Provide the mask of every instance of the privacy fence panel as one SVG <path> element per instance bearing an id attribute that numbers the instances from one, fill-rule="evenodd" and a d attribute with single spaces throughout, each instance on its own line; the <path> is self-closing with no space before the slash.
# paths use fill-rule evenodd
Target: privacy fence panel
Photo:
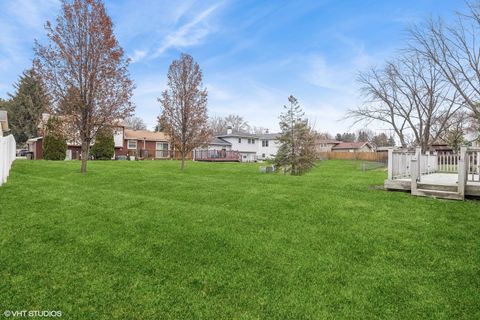
<path id="1" fill-rule="evenodd" d="M 4 137 L 0 137 L 0 186 L 7 181 L 7 178 L 9 174 L 12 164 L 16 157 L 16 142 L 13 136 L 11 135 Z"/>

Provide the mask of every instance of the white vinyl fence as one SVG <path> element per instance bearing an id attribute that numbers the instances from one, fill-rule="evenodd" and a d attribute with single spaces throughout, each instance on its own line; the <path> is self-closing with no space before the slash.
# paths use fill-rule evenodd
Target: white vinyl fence
<path id="1" fill-rule="evenodd" d="M 16 142 L 13 136 L 14 135 L 10 135 L 5 137 L 0 137 L 0 186 L 6 182 L 12 164 L 16 157 Z"/>

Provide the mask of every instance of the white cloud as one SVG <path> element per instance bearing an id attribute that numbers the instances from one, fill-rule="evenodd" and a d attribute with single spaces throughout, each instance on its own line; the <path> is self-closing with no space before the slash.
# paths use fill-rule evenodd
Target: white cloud
<path id="1" fill-rule="evenodd" d="M 306 81 L 315 86 L 327 89 L 341 91 L 349 91 L 355 76 L 355 71 L 351 69 L 351 65 L 344 65 L 338 66 L 328 63 L 324 57 L 320 55 L 315 55 L 306 60 L 308 65 L 306 66 L 307 72 L 304 76 Z"/>
<path id="2" fill-rule="evenodd" d="M 139 50 L 135 49 L 133 55 L 130 56 L 131 62 L 131 63 L 135 63 L 142 59 L 147 55 L 148 51 L 149 50 Z"/>
<path id="3" fill-rule="evenodd" d="M 212 30 L 208 22 L 208 19 L 219 6 L 219 4 L 216 4 L 203 11 L 192 20 L 189 22 L 183 25 L 166 36 L 166 38 L 160 47 L 156 51 L 154 57 L 157 57 L 166 51 L 171 48 L 183 48 L 199 44 L 203 38 L 205 38 Z"/>

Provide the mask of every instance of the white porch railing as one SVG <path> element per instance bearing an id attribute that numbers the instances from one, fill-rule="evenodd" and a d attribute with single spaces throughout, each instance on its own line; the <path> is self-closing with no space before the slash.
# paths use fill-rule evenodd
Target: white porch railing
<path id="1" fill-rule="evenodd" d="M 417 184 L 423 182 L 422 178 L 430 174 L 439 173 L 444 173 L 457 175 L 456 184 L 458 187 L 458 198 L 464 199 L 467 184 L 480 182 L 480 148 L 465 147 L 461 147 L 460 152 L 456 154 L 441 153 L 427 154 L 422 154 L 419 148 L 414 151 L 398 150 L 389 150 L 388 165 L 388 180 L 391 181 L 401 179 L 408 179 L 411 183 L 412 194 L 417 193 Z M 405 181 L 399 181 L 404 183 Z"/>
<path id="2" fill-rule="evenodd" d="M 480 148 L 469 148 L 466 153 L 467 169 L 467 181 L 470 182 L 480 182 Z"/>
<path id="3" fill-rule="evenodd" d="M 5 183 L 9 174 L 11 166 L 16 157 L 16 142 L 13 136 L 14 135 L 10 135 L 5 137 L 0 137 L 0 186 Z"/>
<path id="4" fill-rule="evenodd" d="M 389 180 L 392 180 L 405 178 L 409 178 L 411 174 L 410 166 L 411 164 L 411 160 L 415 157 L 415 153 L 411 151 L 407 150 L 392 150 L 389 150 L 388 167 Z"/>
<path id="5" fill-rule="evenodd" d="M 460 155 L 455 153 L 456 154 L 448 153 L 440 153 L 437 155 L 438 161 L 437 160 L 438 166 L 438 172 L 447 173 L 456 173 L 458 172 L 458 168 L 460 157 Z"/>

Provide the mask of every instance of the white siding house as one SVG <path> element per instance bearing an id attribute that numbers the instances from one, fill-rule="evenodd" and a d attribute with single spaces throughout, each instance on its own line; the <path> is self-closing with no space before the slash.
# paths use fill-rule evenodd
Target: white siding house
<path id="1" fill-rule="evenodd" d="M 236 132 L 238 133 L 233 133 L 231 129 L 227 129 L 227 133 L 223 134 L 217 134 L 207 145 L 203 150 L 213 150 L 239 152 L 239 157 L 241 162 L 253 162 L 259 160 L 271 159 L 275 156 L 278 150 L 279 146 L 277 139 L 278 134 L 255 134 Z"/>
<path id="2" fill-rule="evenodd" d="M 244 133 L 233 133 L 230 131 L 223 135 L 217 135 L 217 137 L 231 144 L 231 150 L 240 151 L 241 161 L 244 162 L 252 162 L 257 160 L 258 142 L 258 137 L 252 134 Z"/>
<path id="3" fill-rule="evenodd" d="M 260 160 L 271 159 L 275 157 L 277 152 L 279 148 L 278 134 L 274 133 L 274 134 L 265 133 L 265 134 L 258 135 L 258 142 L 257 159 Z"/>

